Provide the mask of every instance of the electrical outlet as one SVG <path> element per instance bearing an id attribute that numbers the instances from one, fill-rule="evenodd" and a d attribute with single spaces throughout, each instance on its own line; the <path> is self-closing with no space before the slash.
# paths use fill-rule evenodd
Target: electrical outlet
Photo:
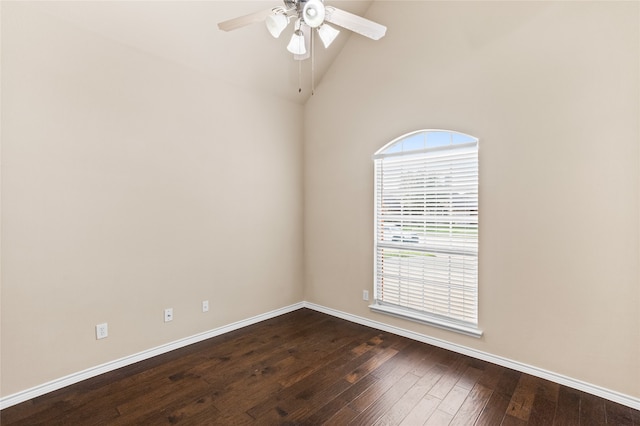
<path id="1" fill-rule="evenodd" d="M 103 339 L 107 337 L 108 337 L 108 325 L 107 323 L 104 323 L 96 325 L 96 339 Z"/>
<path id="2" fill-rule="evenodd" d="M 209 310 L 209 301 L 207 300 L 203 301 L 202 302 L 202 312 L 208 312 Z"/>
<path id="3" fill-rule="evenodd" d="M 368 301 L 369 299 L 369 291 L 367 290 L 363 290 L 363 296 L 362 296 L 364 301 Z"/>
<path id="4" fill-rule="evenodd" d="M 173 320 L 173 309 L 171 308 L 166 308 L 164 311 L 164 322 L 169 322 Z"/>

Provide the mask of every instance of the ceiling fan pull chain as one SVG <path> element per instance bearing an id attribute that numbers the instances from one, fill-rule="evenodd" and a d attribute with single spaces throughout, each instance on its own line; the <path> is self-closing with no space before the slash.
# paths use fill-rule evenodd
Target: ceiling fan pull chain
<path id="1" fill-rule="evenodd" d="M 302 83 L 302 61 L 300 60 L 298 61 L 299 67 L 299 93 L 303 92 L 302 91 L 302 87 L 301 89 Z"/>
<path id="2" fill-rule="evenodd" d="M 311 33 L 310 47 L 311 51 L 311 93 L 312 97 L 314 95 L 315 83 L 315 53 L 314 42 L 315 36 L 315 32 L 312 28 Z"/>

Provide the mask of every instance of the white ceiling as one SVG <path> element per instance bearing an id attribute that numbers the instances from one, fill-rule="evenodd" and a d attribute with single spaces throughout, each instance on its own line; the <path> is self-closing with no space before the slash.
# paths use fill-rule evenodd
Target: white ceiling
<path id="1" fill-rule="evenodd" d="M 145 52 L 191 67 L 212 77 L 245 88 L 264 92 L 299 103 L 304 103 L 310 95 L 311 81 L 311 60 L 303 61 L 303 72 L 302 93 L 298 93 L 299 81 L 299 64 L 286 49 L 291 33 L 291 26 L 277 40 L 271 37 L 263 24 L 259 23 L 230 32 L 219 31 L 216 23 L 242 15 L 282 5 L 281 0 L 266 0 L 254 1 L 237 0 L 233 1 L 47 1 L 29 3 L 44 12 L 83 28 Z M 352 34 L 343 29 L 337 40 L 327 49 L 316 42 L 315 69 L 316 85 Z M 326 0 L 327 4 L 364 16 L 373 0 Z"/>

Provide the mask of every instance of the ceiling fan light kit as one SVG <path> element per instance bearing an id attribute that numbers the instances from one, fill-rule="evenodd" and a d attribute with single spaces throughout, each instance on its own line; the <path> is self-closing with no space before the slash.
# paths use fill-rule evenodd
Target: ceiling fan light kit
<path id="1" fill-rule="evenodd" d="M 325 23 L 318 28 L 318 34 L 326 49 L 331 45 L 331 44 L 337 37 L 339 35 L 340 31 L 336 29 Z"/>
<path id="2" fill-rule="evenodd" d="M 267 16 L 265 20 L 265 23 L 269 32 L 274 38 L 278 38 L 286 27 L 288 26 L 290 18 L 283 12 L 276 12 Z"/>
<path id="3" fill-rule="evenodd" d="M 264 11 L 257 12 L 222 22 L 218 24 L 219 30 L 230 31 L 257 22 L 264 21 L 269 32 L 274 38 L 278 38 L 287 26 L 292 18 L 297 18 L 293 34 L 287 46 L 287 50 L 294 55 L 294 60 L 302 61 L 310 57 L 312 58 L 312 74 L 313 72 L 313 39 L 314 35 L 312 30 L 316 30 L 325 48 L 328 48 L 338 35 L 341 32 L 328 24 L 330 23 L 377 41 L 384 36 L 386 32 L 385 26 L 337 8 L 324 5 L 324 0 L 284 0 L 284 7 L 277 7 Z"/>
<path id="4" fill-rule="evenodd" d="M 306 53 L 305 38 L 302 31 L 299 28 L 299 25 L 296 25 L 298 29 L 295 30 L 287 47 L 287 50 L 295 55 L 305 55 Z"/>
<path id="5" fill-rule="evenodd" d="M 323 3 L 319 0 L 309 0 L 304 3 L 302 16 L 305 23 L 312 28 L 317 28 L 324 22 L 325 18 L 325 8 Z"/>

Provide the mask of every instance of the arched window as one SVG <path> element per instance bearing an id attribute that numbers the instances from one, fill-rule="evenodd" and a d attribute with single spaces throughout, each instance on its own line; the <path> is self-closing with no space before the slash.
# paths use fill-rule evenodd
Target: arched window
<path id="1" fill-rule="evenodd" d="M 419 321 L 479 337 L 482 333 L 478 328 L 478 138 L 457 132 L 442 130 L 421 130 L 404 135 L 387 144 L 374 155 L 375 169 L 375 298 L 372 310 Z"/>

